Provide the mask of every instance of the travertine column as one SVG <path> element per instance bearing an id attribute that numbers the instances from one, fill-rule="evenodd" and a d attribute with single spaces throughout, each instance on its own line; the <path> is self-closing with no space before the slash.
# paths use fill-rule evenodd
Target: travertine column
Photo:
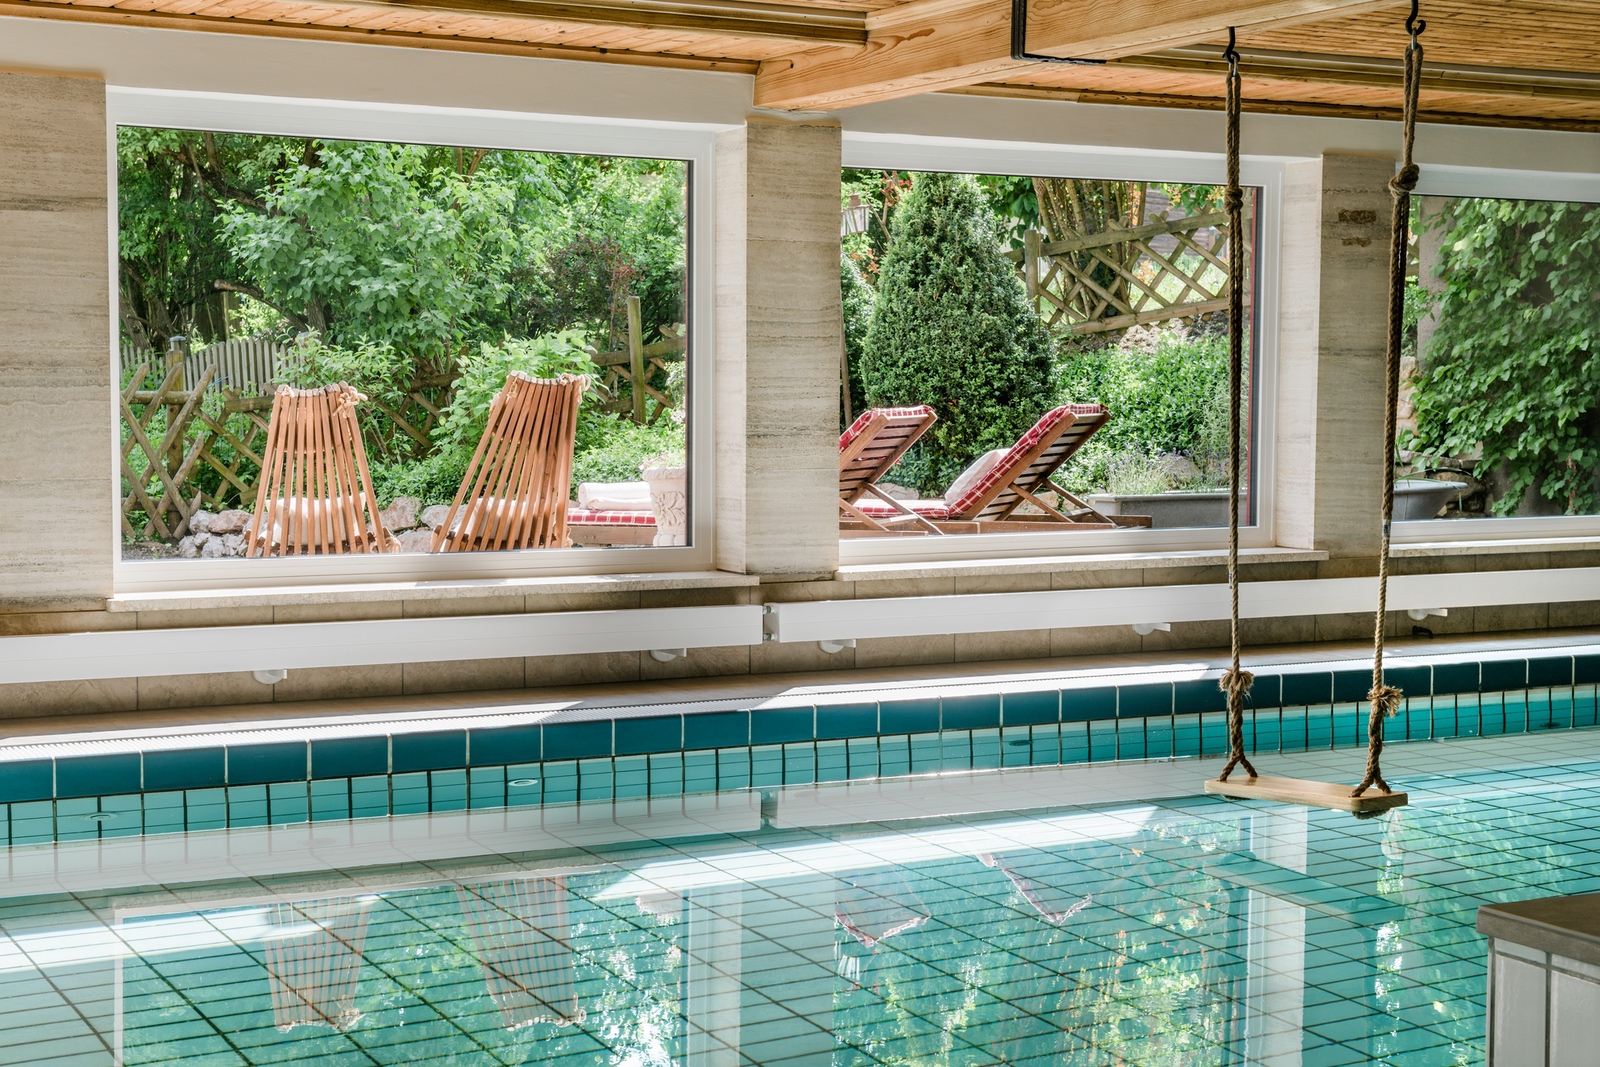
<path id="1" fill-rule="evenodd" d="M 716 562 L 719 569 L 797 579 L 831 575 L 838 562 L 837 498 L 840 334 L 839 237 L 840 130 L 837 126 L 754 120 L 718 139 L 716 167 Z"/>
<path id="2" fill-rule="evenodd" d="M 1332 558 L 1377 557 L 1380 536 L 1390 204 L 1387 183 L 1395 168 L 1392 159 L 1327 154 L 1320 160 L 1289 164 L 1285 178 L 1280 301 L 1279 392 L 1276 463 L 1275 530 L 1280 546 L 1326 550 Z"/>
<path id="3" fill-rule="evenodd" d="M 97 79 L 0 73 L 0 359 L 0 608 L 40 610 L 92 606 L 110 594 L 113 551 L 113 416 L 110 374 L 105 86 Z"/>

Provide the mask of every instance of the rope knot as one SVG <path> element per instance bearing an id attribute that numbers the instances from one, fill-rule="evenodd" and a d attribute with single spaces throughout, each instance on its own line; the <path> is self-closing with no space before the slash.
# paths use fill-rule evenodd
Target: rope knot
<path id="1" fill-rule="evenodd" d="M 1416 187 L 1420 178 L 1420 169 L 1415 163 L 1407 163 L 1400 170 L 1389 182 L 1389 187 L 1392 193 L 1397 196 L 1411 193 Z"/>
<path id="2" fill-rule="evenodd" d="M 1244 193 L 1242 189 L 1236 188 L 1229 188 L 1224 191 L 1223 202 L 1225 210 L 1230 212 L 1242 210 L 1244 205 Z"/>
<path id="3" fill-rule="evenodd" d="M 1230 700 L 1235 697 L 1242 701 L 1249 693 L 1254 680 L 1253 672 L 1240 668 L 1236 670 L 1230 668 L 1219 680 L 1219 689 L 1230 696 Z"/>
<path id="4" fill-rule="evenodd" d="M 1369 690 L 1368 699 L 1372 701 L 1375 712 L 1380 710 L 1384 717 L 1393 717 L 1399 709 L 1403 696 L 1402 690 L 1396 687 L 1385 685 L 1379 685 Z"/>

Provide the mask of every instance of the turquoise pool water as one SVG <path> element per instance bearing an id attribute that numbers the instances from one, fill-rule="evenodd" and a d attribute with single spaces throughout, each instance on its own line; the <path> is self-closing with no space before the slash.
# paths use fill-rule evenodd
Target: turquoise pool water
<path id="1" fill-rule="evenodd" d="M 1482 1062 L 1485 944 L 1471 927 L 1480 902 L 1600 890 L 1600 762 L 1532 774 L 1462 774 L 1405 781 L 1418 802 L 1377 819 L 1205 798 L 1037 809 L 996 785 L 993 801 L 963 816 L 877 822 L 870 795 L 833 808 L 787 807 L 784 795 L 748 791 L 597 807 L 438 815 L 21 847 L 4 852 L 10 875 L 0 917 L 0 1062 L 26 1064 L 603 1065 L 621 1067 L 784 1065 L 1291 1067 L 1471 1065 Z"/>

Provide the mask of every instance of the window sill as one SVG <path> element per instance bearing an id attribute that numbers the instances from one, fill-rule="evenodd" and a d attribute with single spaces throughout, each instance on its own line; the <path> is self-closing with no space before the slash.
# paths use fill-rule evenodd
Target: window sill
<path id="1" fill-rule="evenodd" d="M 1445 540 L 1391 545 L 1390 558 L 1411 558 L 1499 554 L 1600 551 L 1600 537 L 1536 537 L 1487 540 Z"/>
<path id="2" fill-rule="evenodd" d="M 539 596 L 569 596 L 601 593 L 753 587 L 760 582 L 757 576 L 709 571 L 471 580 L 364 583 L 138 593 L 113 595 L 105 604 L 109 612 L 139 612 L 325 604 L 373 603 L 423 599 L 444 600 Z"/>
<path id="3" fill-rule="evenodd" d="M 1220 566 L 1227 564 L 1227 550 L 1208 549 L 1195 551 L 1113 553 L 1032 557 L 1028 558 L 939 561 L 843 566 L 838 571 L 838 580 L 863 582 L 880 580 L 973 577 L 1092 571 L 1097 572 Z M 1240 564 L 1321 562 L 1328 558 L 1327 551 L 1284 548 L 1240 549 Z"/>

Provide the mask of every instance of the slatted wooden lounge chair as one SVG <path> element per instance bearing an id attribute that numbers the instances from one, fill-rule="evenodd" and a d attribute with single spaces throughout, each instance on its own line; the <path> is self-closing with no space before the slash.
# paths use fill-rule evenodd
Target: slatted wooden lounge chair
<path id="1" fill-rule="evenodd" d="M 989 853 L 979 853 L 976 858 L 982 863 L 1003 873 L 1020 895 L 1038 914 L 1049 925 L 1060 926 L 1068 919 L 1089 907 L 1093 901 L 1092 895 L 1063 894 L 1049 886 L 1037 883 L 1008 862 L 1005 857 Z"/>
<path id="2" fill-rule="evenodd" d="M 323 1027 L 346 1033 L 363 1017 L 356 1004 L 369 911 L 376 897 L 367 896 L 273 904 L 269 924 L 287 932 L 264 941 L 264 961 L 268 974 L 275 1029 L 284 1034 L 300 1026 Z"/>
<path id="3" fill-rule="evenodd" d="M 564 875 L 459 886 L 456 893 L 476 948 L 487 991 L 500 1010 L 502 1028 L 513 1030 L 537 1023 L 573 1025 L 583 1022 L 587 1014 L 579 1003 L 574 974 L 568 887 Z"/>
<path id="4" fill-rule="evenodd" d="M 378 519 L 379 513 L 354 408 L 366 398 L 351 386 L 342 383 L 311 389 L 280 386 L 274 395 L 254 516 L 246 535 L 246 554 L 250 557 L 382 552 L 393 551 L 393 541 Z"/>
<path id="5" fill-rule="evenodd" d="M 565 374 L 556 379 L 538 379 L 513 371 L 491 404 L 487 426 L 446 519 L 435 529 L 430 551 L 468 551 L 568 547 L 567 509 L 579 406 L 589 378 Z"/>
<path id="6" fill-rule="evenodd" d="M 1122 526 L 1150 526 L 1148 516 L 1106 516 L 1061 486 L 1055 475 L 1110 417 L 1108 409 L 1098 404 L 1069 404 L 1050 410 L 1000 458 L 993 468 L 957 498 L 895 502 L 901 507 L 915 512 L 944 533 L 1017 532 L 1028 530 L 1107 530 Z M 879 520 L 899 513 L 878 502 L 860 508 L 869 516 Z M 1072 510 L 1064 510 L 1041 499 L 1042 493 L 1055 492 Z M 1032 504 L 1038 514 L 1017 514 L 1024 504 Z"/>
<path id="7" fill-rule="evenodd" d="M 894 526 L 909 524 L 927 532 L 938 533 L 928 520 L 909 509 L 875 485 L 937 420 L 935 411 L 925 404 L 913 407 L 881 408 L 865 410 L 840 437 L 840 468 L 839 483 L 841 520 L 848 528 L 858 524 L 873 532 L 892 533 Z M 872 515 L 859 505 L 867 497 L 871 497 Z"/>

